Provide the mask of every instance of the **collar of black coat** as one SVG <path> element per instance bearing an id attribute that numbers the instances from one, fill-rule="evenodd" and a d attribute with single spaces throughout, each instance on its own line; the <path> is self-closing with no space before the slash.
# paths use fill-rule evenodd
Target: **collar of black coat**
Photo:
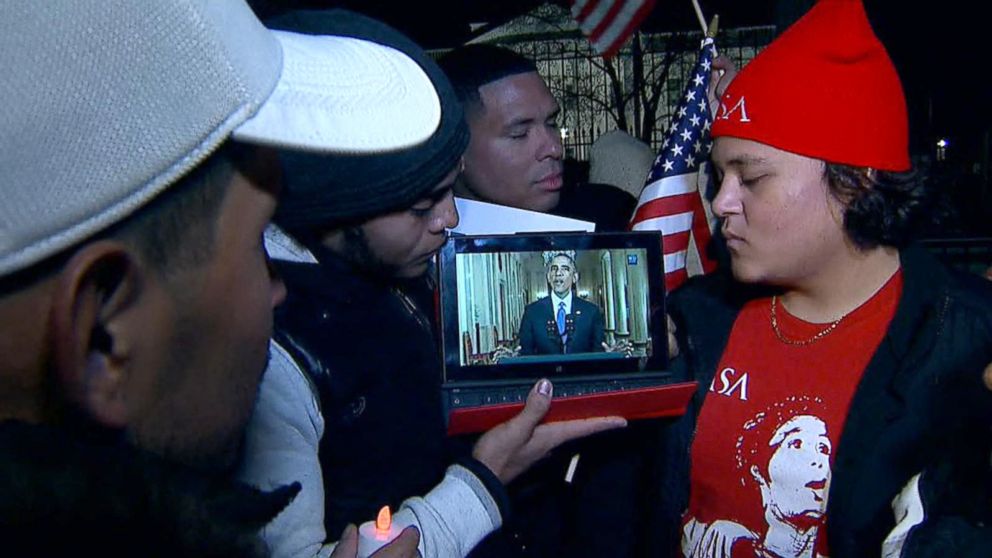
<path id="1" fill-rule="evenodd" d="M 941 312 L 942 301 L 946 300 L 950 281 L 948 270 L 933 257 L 923 246 L 914 244 L 900 251 L 900 264 L 903 276 L 902 293 L 886 337 L 890 347 L 898 358 L 904 358 L 914 344 L 920 341 L 920 328 L 927 323 L 939 328 L 941 318 L 933 314 Z M 939 319 L 928 323 L 927 318 L 932 316 Z"/>
<path id="2" fill-rule="evenodd" d="M 896 358 L 901 360 L 913 358 L 925 354 L 943 331 L 951 304 L 972 306 L 971 316 L 987 316 L 992 305 L 992 282 L 977 274 L 946 267 L 941 263 L 922 245 L 914 244 L 900 251 L 901 265 L 903 276 L 903 291 L 886 338 L 889 346 Z"/>

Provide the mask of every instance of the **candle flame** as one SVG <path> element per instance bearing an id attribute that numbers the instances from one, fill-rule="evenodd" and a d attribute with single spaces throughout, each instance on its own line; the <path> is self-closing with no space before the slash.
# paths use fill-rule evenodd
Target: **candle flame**
<path id="1" fill-rule="evenodd" d="M 382 507 L 379 512 L 376 521 L 376 529 L 379 531 L 383 531 L 388 532 L 391 527 L 391 513 L 388 505 Z"/>

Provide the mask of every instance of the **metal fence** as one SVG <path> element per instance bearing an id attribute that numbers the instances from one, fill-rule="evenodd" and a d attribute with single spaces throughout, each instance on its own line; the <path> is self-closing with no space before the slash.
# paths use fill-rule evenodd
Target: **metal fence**
<path id="1" fill-rule="evenodd" d="M 947 266 L 964 271 L 982 274 L 992 266 L 992 238 L 957 238 L 953 239 L 941 239 L 927 240 L 923 242 L 924 246 Z"/>
<path id="2" fill-rule="evenodd" d="M 655 150 L 659 147 L 665 130 L 691 76 L 703 36 L 701 32 L 643 34 L 639 37 L 644 80 L 642 86 L 647 95 L 654 93 L 660 96 L 653 121 L 645 122 L 645 107 L 634 93 L 635 48 L 630 43 L 608 64 L 592 52 L 587 40 L 575 30 L 506 36 L 494 41 L 533 59 L 562 107 L 560 123 L 566 155 L 579 160 L 588 160 L 590 146 L 600 135 L 620 128 L 636 136 L 638 129 L 637 121 L 642 121 L 646 131 L 641 134 Z M 742 67 L 775 37 L 773 25 L 724 30 L 717 39 L 717 49 Z M 618 103 L 617 98 L 631 100 Z"/>

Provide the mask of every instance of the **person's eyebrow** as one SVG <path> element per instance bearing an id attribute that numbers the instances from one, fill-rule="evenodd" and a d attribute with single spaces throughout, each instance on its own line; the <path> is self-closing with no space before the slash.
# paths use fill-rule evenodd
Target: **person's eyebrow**
<path id="1" fill-rule="evenodd" d="M 734 157 L 724 163 L 724 167 L 734 167 L 738 168 L 761 165 L 769 162 L 768 159 L 751 155 L 743 154 Z"/>
<path id="2" fill-rule="evenodd" d="M 519 127 L 530 126 L 534 124 L 536 120 L 532 117 L 526 116 L 511 119 L 503 128 L 503 131 L 506 132 Z"/>
<path id="3" fill-rule="evenodd" d="M 535 116 L 525 115 L 516 117 L 507 122 L 504 127 L 504 132 L 516 127 L 527 126 L 533 125 L 538 120 Z M 560 106 L 556 106 L 554 110 L 544 117 L 544 121 L 555 119 L 557 119 L 561 112 Z"/>
<path id="4" fill-rule="evenodd" d="M 453 188 L 453 180 L 451 184 L 443 184 L 417 200 L 413 205 L 415 206 L 426 202 L 432 205 L 436 204 L 448 194 Z"/>

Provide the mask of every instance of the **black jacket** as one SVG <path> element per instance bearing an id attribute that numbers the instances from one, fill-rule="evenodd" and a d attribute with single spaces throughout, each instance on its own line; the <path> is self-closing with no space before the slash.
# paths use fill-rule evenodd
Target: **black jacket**
<path id="1" fill-rule="evenodd" d="M 384 504 L 396 509 L 405 498 L 426 493 L 441 480 L 449 462 L 445 450 L 445 431 L 440 397 L 441 367 L 429 315 L 421 310 L 424 305 L 419 296 L 430 305 L 431 290 L 421 282 L 398 284 L 361 274 L 329 251 L 311 247 L 320 265 L 274 261 L 287 286 L 287 299 L 276 311 L 276 337 L 292 354 L 317 387 L 325 428 L 319 451 L 325 490 L 325 525 L 328 533 L 340 533 L 346 524 L 371 520 Z"/>
<path id="2" fill-rule="evenodd" d="M 266 493 L 232 481 L 224 474 L 208 474 L 181 466 L 140 451 L 125 443 L 119 433 L 90 431 L 75 425 L 65 428 L 35 425 L 9 420 L 0 424 L 0 555 L 14 557 L 58 557 L 78 555 L 122 557 L 243 557 L 265 556 L 268 552 L 256 534 L 289 503 L 299 489 L 298 483 Z"/>
<path id="3" fill-rule="evenodd" d="M 346 523 L 371 520 L 384 503 L 396 508 L 404 499 L 429 492 L 442 478 L 447 465 L 456 460 L 474 472 L 500 506 L 505 526 L 490 536 L 473 551 L 472 557 L 626 556 L 614 536 L 623 529 L 634 530 L 630 512 L 636 466 L 643 463 L 630 458 L 640 447 L 622 432 L 599 438 L 611 451 L 594 451 L 586 444 L 576 483 L 585 486 L 585 477 L 596 471 L 603 480 L 593 484 L 592 496 L 580 495 L 581 510 L 568 509 L 575 500 L 570 490 L 565 498 L 562 477 L 570 454 L 561 453 L 556 461 L 547 460 L 515 482 L 513 513 L 509 513 L 506 490 L 485 466 L 468 456 L 474 437 L 446 440 L 440 389 L 442 370 L 432 321 L 435 317 L 421 309 L 432 308 L 434 292 L 426 281 L 388 282 L 362 274 L 325 249 L 309 246 L 320 264 L 274 261 L 287 287 L 287 299 L 276 311 L 276 338 L 316 384 L 326 428 L 319 448 L 325 491 L 325 525 L 328 533 L 340 533 Z M 581 536 L 564 533 L 563 515 L 587 511 L 574 521 Z M 564 541 L 584 540 L 582 553 L 563 551 Z M 613 521 L 618 509 L 624 511 L 620 520 Z M 609 522 L 608 531 L 596 530 Z"/>
<path id="4" fill-rule="evenodd" d="M 971 473 L 955 481 L 974 488 L 967 498 L 988 503 L 986 491 L 992 420 L 992 393 L 982 385 L 981 373 L 992 360 L 992 285 L 980 278 L 958 274 L 945 269 L 920 247 L 912 247 L 902 252 L 903 292 L 886 335 L 870 361 L 853 398 L 835 456 L 827 515 L 828 544 L 831 557 L 880 556 L 882 542 L 895 524 L 890 502 L 916 473 L 950 467 Z M 681 518 L 689 499 L 689 452 L 697 416 L 739 311 L 747 301 L 763 293 L 736 283 L 723 274 L 695 278 L 670 296 L 669 309 L 676 324 L 682 356 L 674 361 L 675 372 L 700 383 L 687 415 L 663 428 L 655 466 L 662 473 L 652 491 L 655 506 L 650 533 L 654 556 L 672 556 L 679 547 Z M 931 546 L 936 537 L 945 543 L 980 544 L 962 534 L 992 516 L 992 506 L 948 498 L 928 510 L 928 520 L 911 536 L 906 548 Z M 988 555 L 990 549 L 979 547 L 943 547 L 946 556 Z"/>
<path id="5" fill-rule="evenodd" d="M 616 186 L 605 184 L 588 183 L 578 184 L 566 179 L 560 198 L 559 204 L 548 212 L 555 215 L 588 221 L 595 223 L 597 232 L 626 231 L 637 204 L 637 199 L 627 192 Z"/>

